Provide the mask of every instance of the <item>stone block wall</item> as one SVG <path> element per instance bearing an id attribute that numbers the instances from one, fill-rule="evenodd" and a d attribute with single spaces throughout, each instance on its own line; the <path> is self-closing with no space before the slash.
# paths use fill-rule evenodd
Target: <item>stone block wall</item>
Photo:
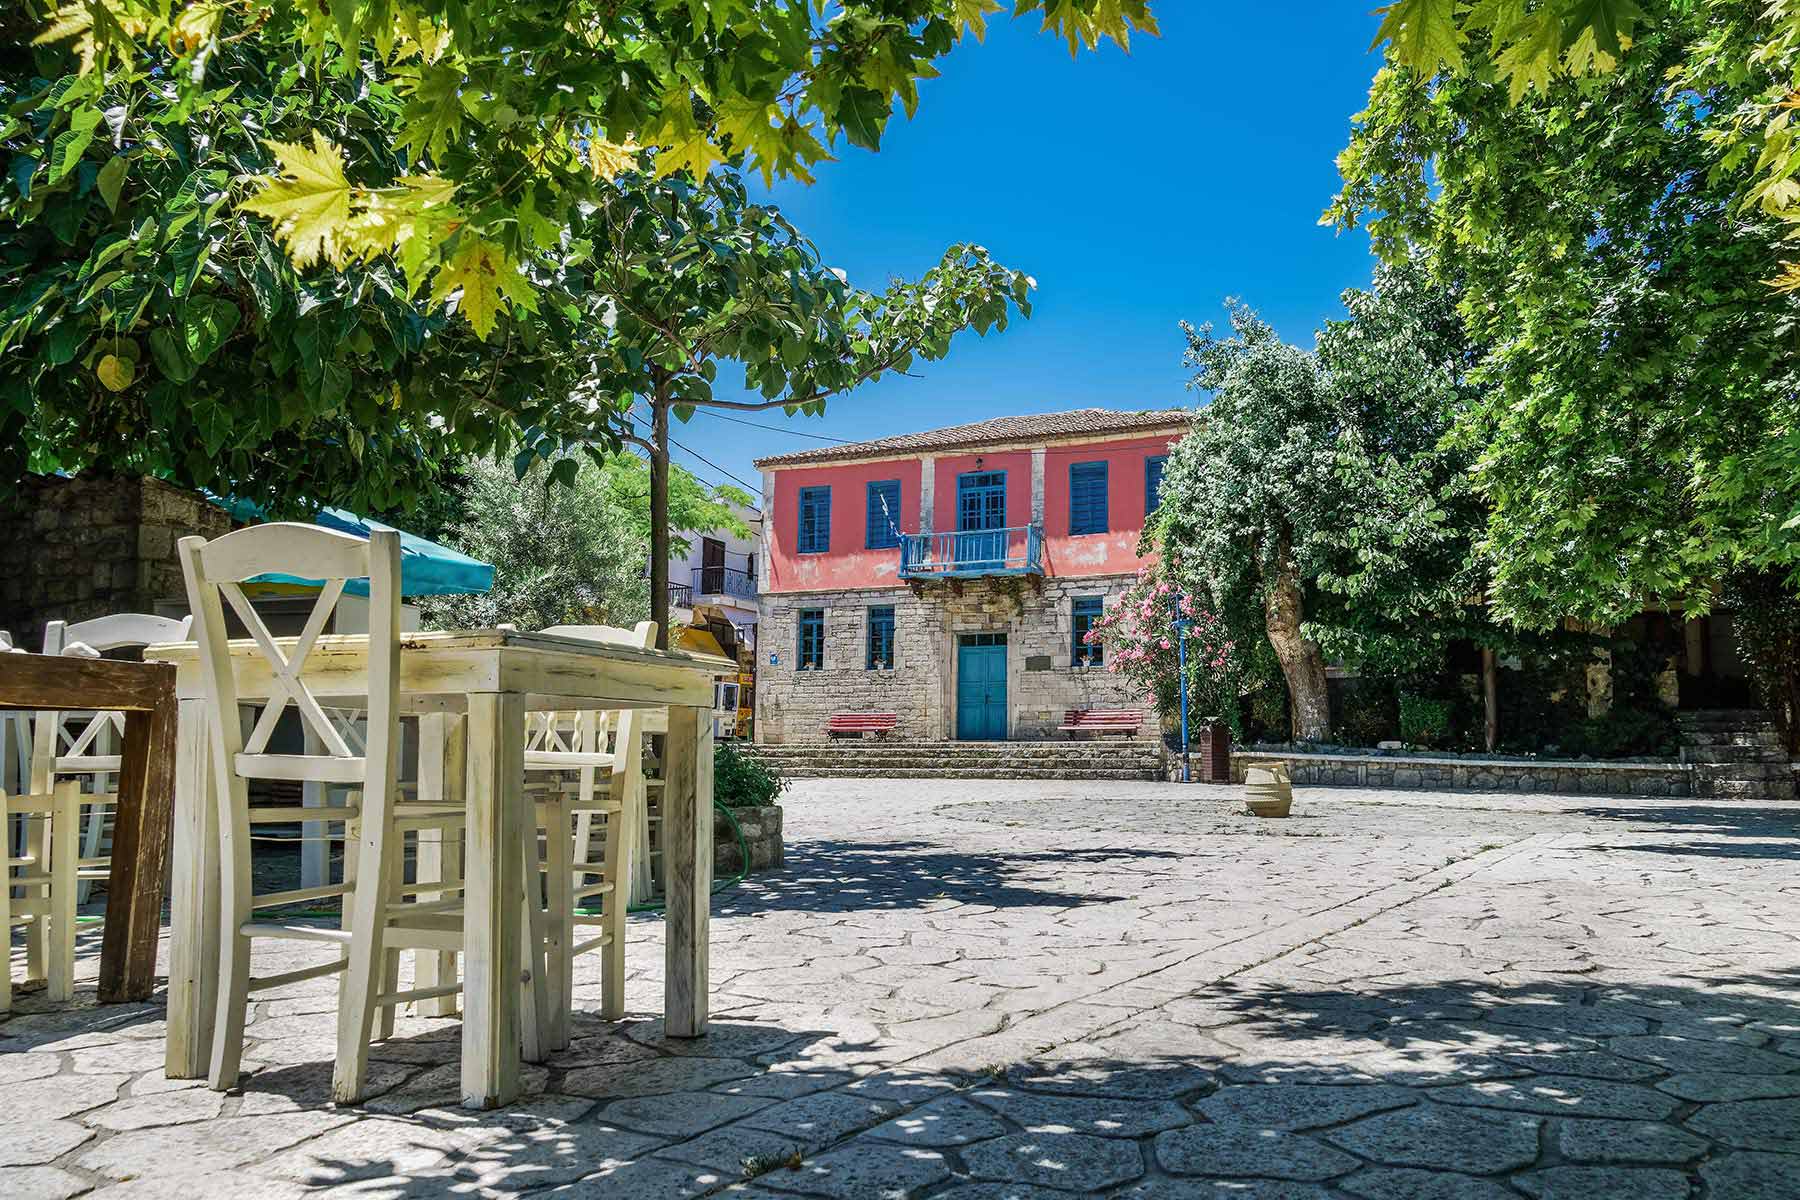
<path id="1" fill-rule="evenodd" d="M 723 879 L 743 869 L 748 873 L 783 868 L 785 864 L 783 833 L 783 809 L 778 805 L 731 808 L 729 818 L 715 808 L 714 847 L 714 878 Z M 730 823 L 734 818 L 742 831 L 750 859 L 747 869 L 744 863 L 742 850 Z"/>
<path id="2" fill-rule="evenodd" d="M 1681 763 L 1629 763 L 1480 760 L 1437 758 L 1235 752 L 1231 759 L 1232 782 L 1243 783 L 1248 765 L 1270 761 L 1286 761 L 1294 785 L 1525 793 L 1609 795 L 1660 797 L 1692 795 L 1693 769 Z"/>
<path id="3" fill-rule="evenodd" d="M 963 581 L 960 587 L 937 580 L 920 586 L 819 593 L 772 593 L 761 596 L 757 674 L 757 740 L 775 744 L 825 740 L 828 718 L 838 712 L 892 711 L 900 718 L 896 737 L 934 740 L 954 737 L 956 645 L 964 633 L 1007 634 L 1009 728 L 1013 739 L 1053 738 L 1067 708 L 1137 708 L 1147 713 L 1140 736 L 1153 740 L 1158 732 L 1151 704 L 1106 668 L 1072 665 L 1072 604 L 1075 597 L 1101 595 L 1109 607 L 1130 584 L 1132 576 L 1039 581 L 1012 577 Z M 868 609 L 891 605 L 895 611 L 895 666 L 886 670 L 867 670 Z M 798 614 L 807 608 L 824 611 L 825 654 L 823 670 L 796 671 Z"/>
<path id="4" fill-rule="evenodd" d="M 41 645 L 45 622 L 55 619 L 75 621 L 116 612 L 187 612 L 185 589 L 174 547 L 179 538 L 195 533 L 211 539 L 231 530 L 230 516 L 200 496 L 150 478 L 40 476 L 27 480 L 18 499 L 0 516 L 0 552 L 9 568 L 0 578 L 0 629 L 10 630 L 19 646 L 34 650 Z"/>

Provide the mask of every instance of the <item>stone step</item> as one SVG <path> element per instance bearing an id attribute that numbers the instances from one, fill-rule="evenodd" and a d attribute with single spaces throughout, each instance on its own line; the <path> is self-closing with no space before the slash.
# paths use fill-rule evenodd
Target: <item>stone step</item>
<path id="1" fill-rule="evenodd" d="M 1784 761 L 1767 762 L 1695 763 L 1696 778 L 1753 780 L 1758 779 L 1786 779 L 1792 776 L 1792 766 Z"/>
<path id="2" fill-rule="evenodd" d="M 1680 711 L 1676 715 L 1677 722 L 1684 725 L 1755 724 L 1773 724 L 1773 714 L 1766 709 L 1697 709 Z"/>
<path id="3" fill-rule="evenodd" d="M 1758 730 L 1743 729 L 1689 730 L 1683 732 L 1681 741 L 1690 746 L 1736 746 L 1780 749 L 1782 745 L 1779 731 L 1772 727 Z"/>
<path id="4" fill-rule="evenodd" d="M 871 768 L 846 765 L 841 767 L 801 767 L 783 772 L 790 778 L 1018 779 L 1139 781 L 1161 779 L 1161 773 L 1154 769 L 1061 768 L 1031 767 L 1011 768 L 998 766 L 962 767 Z"/>
<path id="5" fill-rule="evenodd" d="M 1684 760 L 1698 764 L 1756 764 L 1769 763 L 1785 765 L 1789 764 L 1789 756 L 1782 747 L 1758 744 L 1749 746 L 1737 745 L 1695 745 L 1684 747 L 1682 752 Z"/>
<path id="6" fill-rule="evenodd" d="M 1704 799 L 1740 800 L 1792 801 L 1797 798 L 1796 786 L 1790 783 L 1739 781 L 1728 781 L 1708 783 L 1696 781 L 1695 790 L 1696 797 Z"/>

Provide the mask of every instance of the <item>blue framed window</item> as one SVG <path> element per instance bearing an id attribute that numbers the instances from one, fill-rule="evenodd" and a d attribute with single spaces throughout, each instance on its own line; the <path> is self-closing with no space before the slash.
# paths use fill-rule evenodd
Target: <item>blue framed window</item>
<path id="1" fill-rule="evenodd" d="M 867 653 L 866 668 L 870 670 L 889 669 L 894 668 L 895 612 L 894 606 L 873 606 L 868 611 Z"/>
<path id="2" fill-rule="evenodd" d="M 900 495 L 901 485 L 899 480 L 872 481 L 867 484 L 866 549 L 894 548 L 900 546 Z"/>
<path id="3" fill-rule="evenodd" d="M 797 553 L 805 554 L 829 552 L 830 545 L 831 488 L 827 486 L 802 487 L 799 491 Z"/>
<path id="4" fill-rule="evenodd" d="M 1167 456 L 1148 456 L 1145 466 L 1146 497 L 1145 502 L 1146 517 L 1155 512 L 1160 503 L 1159 494 Z"/>
<path id="5" fill-rule="evenodd" d="M 824 611 L 820 609 L 803 609 L 798 615 L 797 669 L 821 670 L 824 666 Z"/>
<path id="6" fill-rule="evenodd" d="M 1098 596 L 1076 597 L 1072 603 L 1072 662 L 1076 665 L 1101 665 L 1103 661 L 1103 646 L 1097 641 L 1089 645 L 1084 638 L 1103 614 L 1103 598 Z"/>
<path id="7" fill-rule="evenodd" d="M 1070 467 L 1070 531 L 1072 535 L 1103 533 L 1109 529 L 1107 496 L 1108 486 L 1108 465 L 1105 461 L 1073 463 Z"/>

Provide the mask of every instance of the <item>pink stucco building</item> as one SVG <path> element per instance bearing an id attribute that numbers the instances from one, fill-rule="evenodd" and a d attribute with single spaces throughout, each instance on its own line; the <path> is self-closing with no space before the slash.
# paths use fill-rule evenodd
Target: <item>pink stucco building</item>
<path id="1" fill-rule="evenodd" d="M 764 492 L 757 728 L 760 741 L 821 740 L 833 712 L 895 711 L 901 737 L 982 740 L 1051 736 L 1067 709 L 1145 707 L 1143 698 L 1130 695 L 1080 636 L 1143 563 L 1137 548 L 1169 448 L 1185 430 L 1192 412 L 1088 410 L 1012 417 L 758 460 Z"/>

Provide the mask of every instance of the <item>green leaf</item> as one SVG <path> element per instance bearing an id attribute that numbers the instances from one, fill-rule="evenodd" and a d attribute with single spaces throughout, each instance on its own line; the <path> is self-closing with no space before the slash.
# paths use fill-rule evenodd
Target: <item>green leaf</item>
<path id="1" fill-rule="evenodd" d="M 86 130 L 69 129 L 58 135 L 53 145 L 50 157 L 49 183 L 55 184 L 68 175 L 80 161 L 83 154 L 94 138 L 92 127 Z"/>
<path id="2" fill-rule="evenodd" d="M 148 338 L 150 354 L 158 369 L 167 378 L 178 383 L 185 383 L 192 379 L 196 370 L 194 362 L 188 357 L 181 341 L 173 330 L 165 327 L 159 327 L 151 332 Z"/>
<path id="3" fill-rule="evenodd" d="M 1424 74 L 1433 74 L 1441 67 L 1457 68 L 1463 63 L 1461 45 L 1465 39 L 1456 22 L 1454 0 L 1398 0 L 1377 11 L 1384 17 L 1371 46 L 1371 51 L 1387 41 L 1400 62 Z"/>
<path id="4" fill-rule="evenodd" d="M 64 320 L 52 329 L 46 340 L 47 359 L 53 365 L 62 365 L 74 360 L 85 343 L 88 335 L 87 330 L 73 320 Z"/>
<path id="5" fill-rule="evenodd" d="M 100 171 L 96 179 L 96 186 L 111 212 L 117 212 L 120 193 L 127 171 L 127 158 L 123 155 L 115 155 Z"/>
<path id="6" fill-rule="evenodd" d="M 891 98 L 868 88 L 850 87 L 843 90 L 835 117 L 845 135 L 852 144 L 871 150 L 879 150 L 881 135 L 891 111 Z"/>
<path id="7" fill-rule="evenodd" d="M 550 470 L 549 477 L 550 482 L 571 486 L 576 482 L 579 466 L 578 461 L 570 457 L 565 457 L 556 461 Z"/>
<path id="8" fill-rule="evenodd" d="M 187 351 L 196 363 L 204 363 L 216 352 L 237 325 L 240 315 L 236 305 L 220 297 L 203 296 L 190 299 L 184 308 L 182 329 Z"/>

